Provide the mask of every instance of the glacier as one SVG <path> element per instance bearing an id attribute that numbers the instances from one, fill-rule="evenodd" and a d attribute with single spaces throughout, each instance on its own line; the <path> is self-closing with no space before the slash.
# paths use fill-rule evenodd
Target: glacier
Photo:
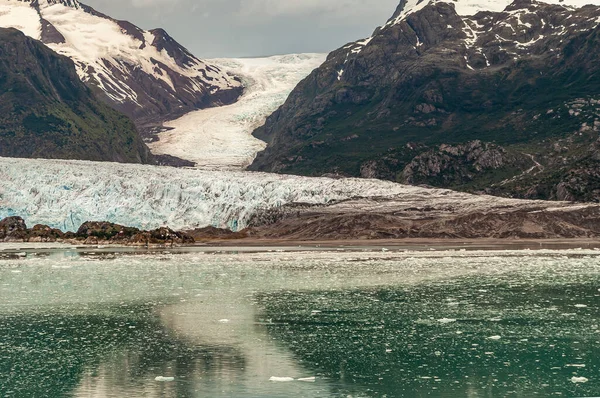
<path id="1" fill-rule="evenodd" d="M 258 58 L 232 58 L 212 59 L 207 61 L 225 71 L 240 77 L 245 88 L 244 93 L 236 103 L 222 107 L 205 109 L 189 113 L 178 119 L 164 124 L 169 130 L 159 134 L 159 140 L 149 144 L 151 151 L 158 155 L 166 154 L 194 162 L 198 168 L 209 169 L 243 169 L 253 161 L 257 153 L 267 147 L 264 142 L 253 137 L 251 133 L 265 122 L 267 117 L 285 102 L 289 94 L 299 82 L 325 61 L 326 54 L 295 54 Z"/>
<path id="2" fill-rule="evenodd" d="M 315 178 L 235 171 L 217 171 L 97 162 L 0 158 L 0 219 L 9 216 L 22 216 L 28 225 L 43 224 L 66 231 L 75 231 L 84 221 L 106 221 L 146 229 L 168 226 L 175 229 L 189 229 L 208 226 L 225 227 L 235 230 L 244 228 L 249 218 L 259 210 L 275 208 L 291 203 L 324 204 L 357 197 L 378 197 L 400 195 L 418 195 L 423 200 L 434 192 L 450 192 L 441 190 L 430 190 L 376 180 Z M 473 196 L 455 193 L 459 196 Z"/>
<path id="3" fill-rule="evenodd" d="M 242 171 L 222 171 L 195 169 L 184 169 L 143 165 L 79 161 L 0 158 L 0 219 L 10 216 L 22 216 L 30 227 L 36 224 L 43 224 L 66 231 L 76 231 L 85 221 L 106 221 L 148 230 L 164 226 L 182 230 L 212 226 L 236 231 L 245 228 L 252 216 L 262 211 L 276 209 L 289 204 L 326 205 L 330 208 L 344 208 L 348 215 L 358 210 L 379 213 L 428 209 L 429 214 L 484 213 L 499 214 L 520 209 L 530 211 L 535 210 L 558 211 L 589 207 L 595 205 L 511 199 L 464 193 L 447 190 L 403 185 L 387 181 L 349 178 L 343 179 L 306 177 Z"/>

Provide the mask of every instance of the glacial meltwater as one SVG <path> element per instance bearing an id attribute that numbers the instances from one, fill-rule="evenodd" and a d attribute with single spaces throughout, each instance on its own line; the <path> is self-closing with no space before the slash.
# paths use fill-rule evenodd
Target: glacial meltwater
<path id="1" fill-rule="evenodd" d="M 71 397 L 84 398 L 127 397 L 509 397 L 600 397 L 600 250 L 415 251 L 359 249 L 243 251 L 214 251 L 195 248 L 149 251 L 106 249 L 44 248 L 20 245 L 0 247 L 0 398 Z"/>

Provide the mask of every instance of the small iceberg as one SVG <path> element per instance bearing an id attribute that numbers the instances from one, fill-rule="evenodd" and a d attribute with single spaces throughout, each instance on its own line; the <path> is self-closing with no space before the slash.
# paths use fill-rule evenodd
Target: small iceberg
<path id="1" fill-rule="evenodd" d="M 272 376 L 269 380 L 269 381 L 276 382 L 291 382 L 295 380 L 294 378 L 290 377 L 280 377 Z"/>
<path id="2" fill-rule="evenodd" d="M 590 380 L 584 377 L 572 377 L 571 380 L 571 382 L 575 384 L 586 383 Z"/>
<path id="3" fill-rule="evenodd" d="M 445 318 L 443 318 L 438 320 L 438 322 L 442 324 L 448 324 L 457 322 L 457 319 Z"/>
<path id="4" fill-rule="evenodd" d="M 155 378 L 155 381 L 162 382 L 171 382 L 175 380 L 175 378 L 173 377 L 169 377 L 159 376 Z"/>

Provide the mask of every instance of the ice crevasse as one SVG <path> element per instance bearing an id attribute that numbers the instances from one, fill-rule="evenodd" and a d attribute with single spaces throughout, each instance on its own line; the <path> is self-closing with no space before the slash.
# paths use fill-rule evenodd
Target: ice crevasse
<path id="1" fill-rule="evenodd" d="M 30 227 L 38 223 L 73 232 L 85 221 L 107 221 L 150 230 L 165 225 L 175 229 L 184 229 L 208 226 L 227 227 L 236 230 L 244 228 L 250 217 L 258 210 L 274 208 L 293 202 L 320 204 L 357 197 L 386 196 L 402 194 L 421 189 L 377 180 L 315 178 L 244 172 L 219 172 L 163 167 L 94 162 L 0 158 L 0 218 L 17 215 L 23 217 Z"/>

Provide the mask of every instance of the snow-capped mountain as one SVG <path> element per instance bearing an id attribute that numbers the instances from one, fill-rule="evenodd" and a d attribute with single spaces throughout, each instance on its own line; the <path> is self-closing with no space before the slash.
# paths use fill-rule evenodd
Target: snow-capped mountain
<path id="1" fill-rule="evenodd" d="M 256 130 L 254 135 L 270 144 L 251 166 L 251 170 L 317 175 L 328 173 L 389 179 L 406 183 L 420 184 L 530 198 L 576 200 L 600 200 L 600 192 L 597 188 L 600 175 L 600 29 L 600 0 L 493 0 L 402 0 L 393 16 L 370 37 L 349 44 L 331 53 L 324 64 L 296 87 L 284 105 L 267 119 L 265 126 Z"/>
<path id="2" fill-rule="evenodd" d="M 28 36 L 40 40 L 56 52 L 74 60 L 79 77 L 118 109 L 133 117 L 139 126 L 175 118 L 192 110 L 234 102 L 242 91 L 242 84 L 238 79 L 224 72 L 218 67 L 199 60 L 161 29 L 145 31 L 126 21 L 119 21 L 102 14 L 76 0 L 0 0 L 0 27 L 11 27 L 21 30 Z"/>

